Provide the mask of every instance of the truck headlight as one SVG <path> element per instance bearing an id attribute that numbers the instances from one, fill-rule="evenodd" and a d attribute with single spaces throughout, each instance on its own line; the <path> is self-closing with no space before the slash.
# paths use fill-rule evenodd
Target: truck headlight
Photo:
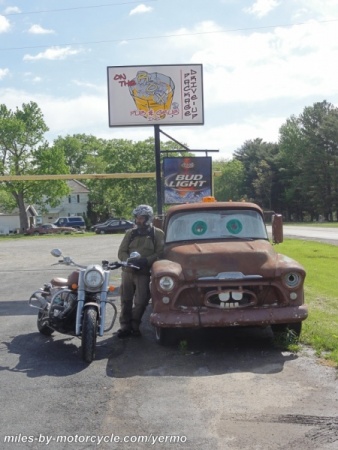
<path id="1" fill-rule="evenodd" d="M 174 279 L 169 276 L 164 276 L 160 278 L 159 283 L 160 288 L 164 291 L 171 291 L 173 288 L 175 284 Z"/>
<path id="2" fill-rule="evenodd" d="M 103 273 L 94 268 L 87 271 L 86 272 L 84 276 L 84 281 L 87 286 L 92 289 L 96 289 L 102 286 L 104 279 Z"/>
<path id="3" fill-rule="evenodd" d="M 297 288 L 300 284 L 302 280 L 302 277 L 296 272 L 290 272 L 285 275 L 284 276 L 284 281 L 287 287 L 290 288 Z"/>

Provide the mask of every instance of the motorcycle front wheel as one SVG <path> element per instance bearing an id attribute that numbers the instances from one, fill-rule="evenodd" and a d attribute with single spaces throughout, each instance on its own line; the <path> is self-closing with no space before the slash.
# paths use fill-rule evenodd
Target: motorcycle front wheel
<path id="1" fill-rule="evenodd" d="M 40 333 L 46 336 L 50 336 L 54 331 L 54 330 L 50 328 L 47 324 L 47 322 L 45 314 L 44 315 L 43 311 L 39 311 L 37 319 L 37 327 Z"/>
<path id="2" fill-rule="evenodd" d="M 86 363 L 91 363 L 95 357 L 95 353 L 97 332 L 97 310 L 94 306 L 90 306 L 85 309 L 83 315 L 82 338 L 82 358 Z"/>

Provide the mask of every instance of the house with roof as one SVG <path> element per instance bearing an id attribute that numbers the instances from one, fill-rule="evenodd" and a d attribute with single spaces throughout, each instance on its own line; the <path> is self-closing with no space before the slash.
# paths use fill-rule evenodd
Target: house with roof
<path id="1" fill-rule="evenodd" d="M 31 205 L 27 206 L 26 210 L 28 217 L 29 226 L 34 226 L 43 223 L 53 223 L 60 217 L 79 216 L 86 217 L 89 197 L 89 189 L 84 184 L 77 180 L 66 180 L 70 190 L 70 194 L 62 198 L 58 206 L 53 208 L 46 204 L 47 213 L 42 213 L 38 208 Z M 20 233 L 20 224 L 19 213 L 17 209 L 9 213 L 5 211 L 2 211 L 0 206 L 0 234 Z"/>
<path id="2" fill-rule="evenodd" d="M 20 232 L 20 223 L 19 212 L 17 208 L 10 213 L 0 210 L 0 235 L 4 235 L 15 234 Z M 38 213 L 32 204 L 26 207 L 26 211 L 28 219 L 29 226 L 33 226 L 35 224 L 38 217 Z"/>
<path id="3" fill-rule="evenodd" d="M 67 184 L 71 191 L 69 195 L 62 198 L 60 201 L 59 205 L 53 208 L 47 205 L 48 213 L 42 213 L 40 219 L 40 223 L 53 223 L 60 217 L 80 216 L 85 217 L 87 216 L 87 212 L 89 196 L 89 190 L 84 184 L 77 180 L 73 179 L 71 180 L 67 180 Z"/>

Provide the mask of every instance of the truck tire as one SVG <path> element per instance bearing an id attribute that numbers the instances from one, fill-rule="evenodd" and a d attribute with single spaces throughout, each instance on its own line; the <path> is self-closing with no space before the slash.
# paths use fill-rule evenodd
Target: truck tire
<path id="1" fill-rule="evenodd" d="M 168 328 L 156 327 L 155 328 L 155 339 L 158 344 L 164 346 L 169 345 L 170 330 Z"/>
<path id="2" fill-rule="evenodd" d="M 280 324 L 275 324 L 271 325 L 271 328 L 274 334 L 280 334 L 288 332 L 286 331 L 290 331 L 294 334 L 298 339 L 301 333 L 302 326 L 302 322 L 296 322 L 298 323 Z"/>

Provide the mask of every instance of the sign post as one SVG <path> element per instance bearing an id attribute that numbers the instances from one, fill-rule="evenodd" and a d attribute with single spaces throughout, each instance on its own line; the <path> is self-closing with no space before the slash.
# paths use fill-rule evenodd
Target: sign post
<path id="1" fill-rule="evenodd" d="M 163 212 L 162 207 L 163 203 L 162 194 L 161 171 L 161 167 L 160 152 L 161 154 L 160 145 L 160 132 L 159 125 L 155 125 L 154 128 L 154 132 L 155 152 L 156 174 L 156 181 L 157 203 L 157 213 L 160 217 L 161 216 Z"/>
<path id="2" fill-rule="evenodd" d="M 204 125 L 203 88 L 203 76 L 201 64 L 185 64 L 187 65 L 135 66 L 107 66 L 109 127 L 154 126 L 156 175 L 157 205 L 157 214 L 162 215 L 162 194 L 160 152 L 160 126 L 195 125 Z"/>

